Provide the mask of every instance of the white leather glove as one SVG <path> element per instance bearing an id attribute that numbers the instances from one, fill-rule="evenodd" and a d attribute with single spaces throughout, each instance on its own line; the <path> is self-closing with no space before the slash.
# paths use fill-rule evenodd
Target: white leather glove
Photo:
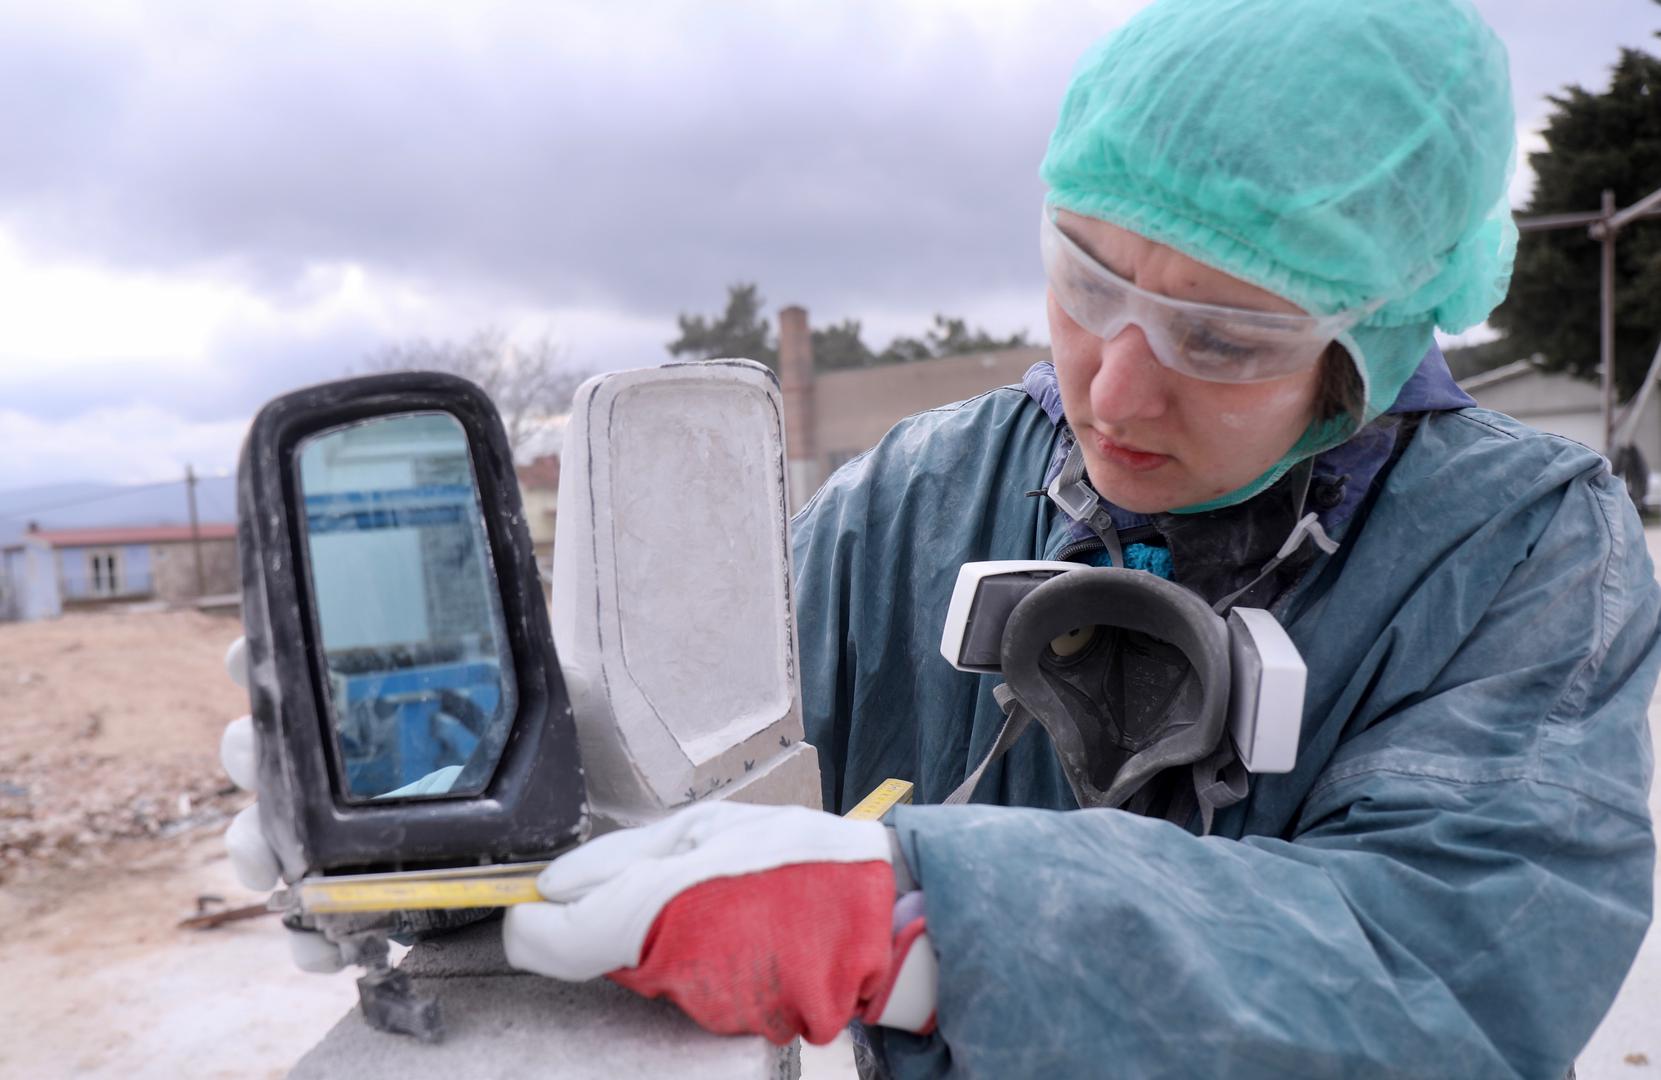
<path id="1" fill-rule="evenodd" d="M 517 967 L 569 981 L 602 975 L 647 997 L 668 996 L 704 1028 L 721 1034 L 758 1033 L 779 1044 L 799 1035 L 817 1044 L 833 1038 L 854 1018 L 922 1033 L 932 1028 L 938 974 L 922 911 L 895 926 L 896 883 L 887 828 L 877 822 L 853 821 L 805 808 L 713 802 L 686 808 L 650 825 L 608 834 L 556 859 L 538 878 L 537 887 L 547 901 L 510 907 L 502 930 L 507 959 Z"/>
<path id="2" fill-rule="evenodd" d="M 279 861 L 260 824 L 257 804 L 252 804 L 237 814 L 225 832 L 225 843 L 235 874 L 244 886 L 254 891 L 269 891 L 277 885 L 280 874 Z M 256 742 L 251 716 L 245 715 L 230 721 L 222 737 L 220 751 L 222 765 L 234 784 L 257 795 L 257 765 Z M 291 958 L 302 971 L 331 974 L 346 966 L 339 948 L 318 932 L 288 928 Z M 248 683 L 245 637 L 237 637 L 228 650 L 224 662 L 231 679 L 246 690 Z"/>

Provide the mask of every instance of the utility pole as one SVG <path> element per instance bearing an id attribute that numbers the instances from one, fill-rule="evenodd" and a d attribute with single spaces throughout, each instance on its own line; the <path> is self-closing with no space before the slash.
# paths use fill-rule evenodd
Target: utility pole
<path id="1" fill-rule="evenodd" d="M 197 480 L 192 465 L 186 464 L 186 483 L 192 544 L 196 577 L 196 593 L 198 600 L 206 594 L 205 573 L 197 508 L 196 493 Z"/>

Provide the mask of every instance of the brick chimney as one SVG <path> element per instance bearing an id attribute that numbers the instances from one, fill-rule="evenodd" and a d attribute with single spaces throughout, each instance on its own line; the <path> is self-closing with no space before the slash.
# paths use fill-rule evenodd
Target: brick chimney
<path id="1" fill-rule="evenodd" d="M 778 331 L 780 379 L 783 400 L 789 482 L 790 509 L 793 514 L 817 488 L 821 480 L 817 455 L 814 402 L 814 366 L 808 314 L 805 308 L 793 304 L 780 310 Z"/>

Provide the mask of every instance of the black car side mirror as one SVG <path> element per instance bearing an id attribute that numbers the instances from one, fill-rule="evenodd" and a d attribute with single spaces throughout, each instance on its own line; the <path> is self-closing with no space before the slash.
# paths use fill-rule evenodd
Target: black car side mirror
<path id="1" fill-rule="evenodd" d="M 639 824 L 706 798 L 819 805 L 817 754 L 803 739 L 790 579 L 783 404 L 776 376 L 751 361 L 727 360 L 597 375 L 577 391 L 566 435 L 555 549 L 552 628 L 503 427 L 486 394 L 461 378 L 426 373 L 385 374 L 311 387 L 275 399 L 257 415 L 245 445 L 239 480 L 239 536 L 262 828 L 275 849 L 287 888 L 273 899 L 291 925 L 318 930 L 370 974 L 358 982 L 371 1025 L 437 1039 L 438 1010 L 387 965 L 387 936 L 455 925 L 507 904 L 536 901 L 535 873 L 597 829 Z"/>
<path id="2" fill-rule="evenodd" d="M 290 883 L 310 874 L 413 870 L 546 859 L 584 839 L 588 818 L 577 741 L 503 427 L 486 394 L 465 380 L 432 373 L 399 373 L 352 379 L 292 392 L 269 403 L 256 417 L 245 445 L 239 475 L 239 533 L 252 707 L 258 744 L 261 821 Z"/>

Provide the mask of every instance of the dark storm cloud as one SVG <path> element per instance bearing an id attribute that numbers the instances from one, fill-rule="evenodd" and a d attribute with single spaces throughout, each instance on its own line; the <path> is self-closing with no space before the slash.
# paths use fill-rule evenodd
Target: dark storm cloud
<path id="1" fill-rule="evenodd" d="M 661 8 L 680 41 L 631 52 L 626 33 L 597 34 L 591 49 L 565 36 L 593 30 L 552 15 L 532 23 L 494 22 L 471 41 L 444 38 L 440 24 L 356 21 L 344 29 L 279 7 L 256 20 L 195 24 L 0 28 L 13 67 L 5 86 L 31 104 L 0 123 L 0 216 L 37 250 L 85 252 L 124 266 L 159 270 L 229 259 L 265 291 L 280 290 L 315 260 L 356 259 L 438 286 L 459 280 L 542 305 L 601 305 L 662 312 L 719 301 L 721 285 L 742 278 L 760 279 L 770 297 L 844 308 L 902 291 L 922 302 L 1037 282 L 1031 227 L 1041 190 L 1034 173 L 1073 54 L 1108 17 L 1075 14 L 1042 49 L 1011 47 L 964 27 L 919 29 L 893 17 L 841 18 L 807 14 L 704 17 L 685 7 Z"/>
<path id="2" fill-rule="evenodd" d="M 540 306 L 608 306 L 659 314 L 716 304 L 726 282 L 758 279 L 770 297 L 844 311 L 903 294 L 920 308 L 1037 282 L 1030 226 L 1041 190 L 1034 173 L 1070 64 L 1086 43 L 1133 5 L 1047 5 L 1002 39 L 966 21 L 911 19 L 877 4 L 827 8 L 647 4 L 609 22 L 537 5 L 464 23 L 404 8 L 164 7 L 110 22 L 50 14 L 46 5 L 0 13 L 0 94 L 23 107 L 0 110 L 0 220 L 41 251 L 86 253 L 122 266 L 161 270 L 223 260 L 268 293 L 280 293 L 310 261 L 360 260 L 442 289 L 457 283 Z M 1642 44 L 1657 12 L 1651 3 L 1609 2 L 1566 19 L 1558 0 L 1495 0 L 1482 7 L 1511 45 L 1523 119 L 1539 115 L 1538 97 L 1571 79 L 1595 81 L 1614 58 L 1612 39 Z"/>
<path id="3" fill-rule="evenodd" d="M 676 311 L 717 308 L 730 281 L 757 280 L 771 303 L 804 302 L 824 317 L 915 311 L 949 310 L 978 318 L 994 299 L 1040 289 L 1033 234 L 1040 187 L 1034 173 L 1073 59 L 1138 3 L 742 5 L 645 2 L 602 13 L 598 5 L 152 4 L 89 7 L 0 4 L 0 225 L 42 259 L 77 259 L 117 269 L 224 276 L 286 311 L 305 307 L 309 267 L 339 260 L 366 264 L 374 281 L 413 284 L 437 305 L 464 298 L 457 310 L 579 309 L 661 324 L 667 341 Z M 228 417 L 284 387 L 337 374 L 387 331 L 347 320 L 324 329 L 223 330 L 208 370 L 184 375 L 111 363 L 92 377 L 5 372 L 9 401 L 55 416 L 140 395 L 194 418 Z M 1655 49 L 1661 9 L 1646 0 L 1606 0 L 1567 11 L 1558 0 L 1485 0 L 1480 6 L 1510 47 L 1523 122 L 1540 117 L 1542 96 L 1573 80 L 1601 87 L 1622 43 Z"/>
<path id="4" fill-rule="evenodd" d="M 162 404 L 182 422 L 207 422 L 249 418 L 258 404 L 290 389 L 338 378 L 359 370 L 367 353 L 386 342 L 384 334 L 367 323 L 346 322 L 315 332 L 297 328 L 262 329 L 258 332 L 227 331 L 210 344 L 214 363 L 191 365 L 142 364 L 115 359 L 77 362 L 71 375 L 53 365 L 13 365 L 0 374 L 0 407 L 21 406 L 32 416 L 46 422 L 73 421 L 101 409 L 118 408 L 138 402 Z"/>

